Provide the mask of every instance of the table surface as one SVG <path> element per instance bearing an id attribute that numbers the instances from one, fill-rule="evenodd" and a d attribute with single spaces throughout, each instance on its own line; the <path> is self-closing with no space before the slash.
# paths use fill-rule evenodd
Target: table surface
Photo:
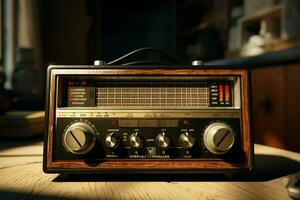
<path id="1" fill-rule="evenodd" d="M 139 177 L 114 177 L 112 180 L 107 177 L 91 177 L 83 176 L 63 177 L 56 174 L 45 174 L 42 170 L 42 142 L 38 141 L 34 142 L 26 141 L 20 142 L 6 141 L 0 143 L 0 199 L 104 199 L 208 199 L 206 200 L 219 199 L 241 200 L 248 199 L 276 199 L 280 200 L 289 199 L 284 183 L 284 176 L 300 170 L 300 153 L 296 153 L 256 144 L 255 147 L 255 159 L 256 163 L 254 172 L 250 174 L 234 174 L 233 177 L 228 177 L 218 174 L 194 176 L 179 180 L 166 182 L 166 177 L 155 177 L 150 176 L 141 178 Z"/>

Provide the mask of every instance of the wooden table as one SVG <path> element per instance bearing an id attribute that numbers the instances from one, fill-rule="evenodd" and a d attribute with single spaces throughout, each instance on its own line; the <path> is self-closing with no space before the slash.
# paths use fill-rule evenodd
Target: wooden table
<path id="1" fill-rule="evenodd" d="M 300 170 L 300 154 L 261 145 L 255 145 L 256 163 L 256 170 L 250 174 L 237 174 L 230 178 L 220 175 L 203 175 L 188 177 L 182 177 L 175 181 L 165 182 L 161 180 L 167 177 L 158 176 L 138 177 L 94 177 L 81 176 L 69 177 L 62 177 L 55 174 L 45 174 L 42 170 L 42 142 L 39 141 L 33 142 L 26 141 L 22 142 L 5 141 L 0 143 L 0 199 L 63 199 L 181 199 L 228 199 L 232 200 L 257 199 L 276 199 L 280 200 L 289 199 L 286 189 L 283 183 L 284 176 Z"/>

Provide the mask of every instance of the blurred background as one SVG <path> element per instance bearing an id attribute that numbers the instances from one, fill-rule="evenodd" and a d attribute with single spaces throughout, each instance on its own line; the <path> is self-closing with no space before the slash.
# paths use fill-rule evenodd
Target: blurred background
<path id="1" fill-rule="evenodd" d="M 69 64 L 92 65 L 94 60 L 100 60 L 110 61 L 130 51 L 147 46 L 158 48 L 190 64 L 194 60 L 201 60 L 208 65 L 246 66 L 251 68 L 252 74 L 252 91 L 253 95 L 252 106 L 254 129 L 254 142 L 300 152 L 300 134 L 299 130 L 300 94 L 300 1 L 296 0 L 179 0 L 147 0 L 130 0 L 124 1 L 108 0 L 0 0 L 0 104 L 0 135 L 4 137 L 30 137 L 34 135 L 43 133 L 44 112 L 45 101 L 44 101 L 47 65 L 52 64 Z M 148 53 L 134 59 L 153 58 L 157 60 L 157 56 Z"/>

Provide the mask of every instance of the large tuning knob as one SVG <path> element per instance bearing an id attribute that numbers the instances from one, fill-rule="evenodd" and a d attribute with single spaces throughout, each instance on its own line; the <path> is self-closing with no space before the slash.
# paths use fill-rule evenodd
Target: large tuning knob
<path id="1" fill-rule="evenodd" d="M 63 144 L 66 150 L 74 154 L 83 154 L 87 153 L 94 147 L 96 139 L 95 134 L 95 130 L 88 123 L 82 122 L 77 122 L 73 124 L 65 131 L 65 132 L 62 139 L 63 140 Z"/>
<path id="2" fill-rule="evenodd" d="M 157 135 L 156 139 L 156 143 L 157 147 L 159 147 L 161 149 L 165 149 L 169 147 L 171 141 L 169 137 L 163 132 L 163 133 Z"/>
<path id="3" fill-rule="evenodd" d="M 232 147 L 234 144 L 235 139 L 233 131 L 229 126 L 223 123 L 217 122 L 208 126 L 205 131 L 203 137 L 203 141 L 205 146 L 211 153 L 216 154 L 224 154 L 228 152 Z"/>
<path id="4" fill-rule="evenodd" d="M 179 141 L 178 142 L 180 146 L 184 149 L 189 149 L 193 147 L 195 143 L 195 139 L 190 133 L 186 132 L 182 134 L 181 134 L 179 138 Z"/>

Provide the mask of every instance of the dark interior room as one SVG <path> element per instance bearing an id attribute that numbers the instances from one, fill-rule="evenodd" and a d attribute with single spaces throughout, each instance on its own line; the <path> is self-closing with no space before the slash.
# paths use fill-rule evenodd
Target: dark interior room
<path id="1" fill-rule="evenodd" d="M 154 0 L 150 1 L 142 0 L 0 0 L 0 199 L 279 199 L 300 199 L 300 105 L 300 0 Z"/>

